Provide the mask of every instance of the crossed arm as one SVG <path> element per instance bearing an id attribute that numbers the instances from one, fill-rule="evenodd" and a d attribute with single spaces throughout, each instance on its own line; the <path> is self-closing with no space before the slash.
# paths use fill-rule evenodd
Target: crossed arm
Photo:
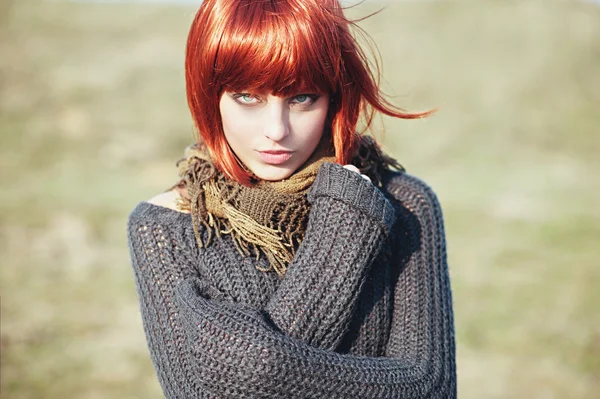
<path id="1" fill-rule="evenodd" d="M 439 205 L 432 191 L 421 182 L 406 175 L 396 175 L 388 184 L 389 190 L 400 205 L 396 210 L 376 187 L 338 165 L 324 164 L 309 195 L 312 207 L 306 236 L 278 289 L 263 310 L 232 302 L 198 274 L 189 250 L 190 240 L 171 227 L 168 218 L 180 216 L 132 215 L 129 225 L 129 236 L 133 263 L 149 349 L 163 389 L 167 398 L 252 398 L 275 397 L 297 398 L 314 397 L 349 398 L 447 398 L 456 396 L 456 385 L 452 306 L 446 259 L 443 224 Z M 406 245 L 414 245 L 414 250 L 401 270 L 394 292 L 394 313 L 385 357 L 375 358 L 347 355 L 334 352 L 348 326 L 360 290 L 371 265 L 389 234 L 396 218 L 407 227 Z"/>

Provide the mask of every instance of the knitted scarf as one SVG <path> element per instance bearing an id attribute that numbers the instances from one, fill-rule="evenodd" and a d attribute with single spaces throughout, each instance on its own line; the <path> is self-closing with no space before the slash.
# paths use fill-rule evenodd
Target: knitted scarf
<path id="1" fill-rule="evenodd" d="M 177 164 L 179 171 L 180 181 L 176 186 L 182 194 L 178 207 L 191 213 L 196 240 L 201 248 L 210 245 L 212 237 L 229 233 L 239 253 L 245 256 L 254 255 L 258 260 L 262 252 L 270 265 L 266 268 L 256 267 L 263 272 L 273 270 L 280 276 L 285 274 L 287 267 L 304 237 L 310 209 L 307 194 L 315 179 L 320 166 L 325 162 L 335 162 L 332 145 L 326 140 L 322 140 L 312 156 L 293 174 L 288 178 L 280 181 L 269 181 L 259 180 L 250 188 L 228 178 L 214 166 L 203 143 L 195 144 L 187 147 L 183 157 Z M 398 170 L 404 170 L 395 160 L 383 153 L 374 139 L 368 136 L 360 136 L 358 148 L 352 162 L 364 174 L 370 177 L 373 183 L 381 188 L 383 175 L 387 169 L 394 168 Z M 200 226 L 204 226 L 207 234 L 204 240 L 200 233 Z"/>

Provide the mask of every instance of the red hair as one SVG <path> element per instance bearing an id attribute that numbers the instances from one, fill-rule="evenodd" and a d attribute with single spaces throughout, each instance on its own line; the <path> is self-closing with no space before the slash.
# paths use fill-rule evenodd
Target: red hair
<path id="1" fill-rule="evenodd" d="M 367 66 L 367 58 L 348 29 L 355 24 L 345 18 L 338 0 L 204 0 L 194 19 L 188 38 L 185 63 L 187 99 L 190 110 L 200 136 L 216 166 L 230 178 L 247 185 L 251 184 L 251 177 L 229 147 L 223 131 L 219 108 L 219 100 L 224 91 L 270 92 L 279 96 L 290 96 L 309 91 L 328 93 L 331 99 L 328 120 L 337 162 L 341 164 L 350 163 L 357 145 L 356 129 L 361 110 L 366 118 L 366 127 L 370 125 L 375 111 L 394 117 L 409 119 L 423 117 L 432 112 L 409 113 L 389 103 L 382 95 L 378 86 L 378 79 Z"/>

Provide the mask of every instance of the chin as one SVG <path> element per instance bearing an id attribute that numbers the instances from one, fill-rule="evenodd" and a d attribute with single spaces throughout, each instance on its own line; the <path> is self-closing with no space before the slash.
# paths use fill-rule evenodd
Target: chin
<path id="1" fill-rule="evenodd" d="M 270 166 L 264 167 L 259 170 L 253 171 L 253 172 L 259 179 L 267 181 L 279 181 L 287 178 L 291 176 L 294 171 L 284 167 Z"/>

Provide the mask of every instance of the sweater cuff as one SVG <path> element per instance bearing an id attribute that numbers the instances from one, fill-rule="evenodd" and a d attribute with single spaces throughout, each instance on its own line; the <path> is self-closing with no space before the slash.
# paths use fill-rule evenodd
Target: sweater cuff
<path id="1" fill-rule="evenodd" d="M 338 164 L 327 162 L 320 167 L 316 178 L 308 194 L 308 200 L 313 206 L 317 198 L 325 196 L 344 202 L 352 206 L 368 215 L 383 226 L 386 233 L 390 230 L 395 220 L 395 212 L 393 207 L 378 188 L 359 174 L 353 171 L 349 170 Z"/>

